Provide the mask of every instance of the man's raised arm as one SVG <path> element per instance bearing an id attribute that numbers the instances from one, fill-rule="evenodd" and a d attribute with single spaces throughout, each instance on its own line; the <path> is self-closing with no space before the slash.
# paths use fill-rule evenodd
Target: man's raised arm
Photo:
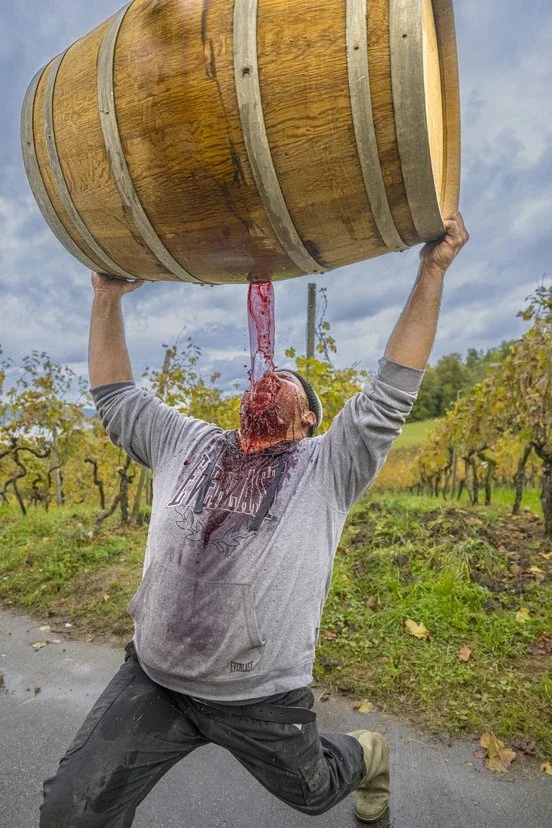
<path id="1" fill-rule="evenodd" d="M 342 511 L 348 511 L 373 481 L 382 465 L 395 438 L 399 435 L 414 402 L 433 345 L 439 312 L 444 275 L 446 270 L 468 239 L 461 215 L 455 213 L 445 219 L 446 235 L 441 241 L 425 245 L 420 254 L 421 266 L 410 296 L 390 338 L 377 375 L 372 382 L 347 402 L 327 433 L 319 437 L 320 496 Z"/>
<path id="2" fill-rule="evenodd" d="M 110 383 L 133 380 L 131 364 L 125 341 L 121 301 L 123 295 L 133 291 L 142 285 L 141 281 L 129 282 L 93 273 L 92 280 L 95 296 L 92 311 L 89 344 L 89 377 L 91 388 Z"/>
<path id="3" fill-rule="evenodd" d="M 420 253 L 421 263 L 417 278 L 409 298 L 391 336 L 385 351 L 385 358 L 404 366 L 424 370 L 432 348 L 436 331 L 445 272 L 469 238 L 461 214 L 456 211 L 444 220 L 446 235 L 441 241 L 425 244 Z"/>

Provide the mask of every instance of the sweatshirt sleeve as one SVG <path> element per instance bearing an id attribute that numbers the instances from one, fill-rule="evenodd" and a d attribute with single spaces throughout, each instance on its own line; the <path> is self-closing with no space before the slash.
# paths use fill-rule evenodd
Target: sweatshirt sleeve
<path id="1" fill-rule="evenodd" d="M 194 432 L 198 433 L 216 428 L 204 422 L 181 414 L 150 393 L 137 387 L 133 382 L 117 382 L 91 388 L 91 392 L 98 414 L 104 425 L 111 441 L 117 446 L 123 448 L 132 459 L 155 470 L 164 452 L 173 451 L 183 439 L 191 439 Z"/>
<path id="2" fill-rule="evenodd" d="M 362 391 L 348 401 L 327 432 L 319 438 L 318 473 L 319 494 L 339 510 L 348 511 L 372 483 L 384 462 L 394 440 L 401 432 L 405 421 L 415 401 L 424 372 L 420 370 L 403 366 L 382 357 L 379 363 L 379 371 L 373 383 L 365 385 Z"/>

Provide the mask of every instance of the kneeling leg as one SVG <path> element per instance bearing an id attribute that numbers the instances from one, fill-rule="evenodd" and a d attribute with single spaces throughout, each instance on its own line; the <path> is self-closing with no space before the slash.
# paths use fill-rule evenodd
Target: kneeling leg
<path id="1" fill-rule="evenodd" d="M 170 692 L 153 682 L 142 670 L 133 654 L 123 665 L 94 705 L 61 761 L 56 774 L 44 783 L 44 801 L 41 807 L 40 828 L 128 828 L 132 825 L 137 807 L 167 771 L 179 760 L 206 741 L 173 701 Z"/>

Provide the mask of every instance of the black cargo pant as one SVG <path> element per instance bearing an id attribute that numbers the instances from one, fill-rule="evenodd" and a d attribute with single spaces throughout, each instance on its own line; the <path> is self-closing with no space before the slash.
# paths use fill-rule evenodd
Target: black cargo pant
<path id="1" fill-rule="evenodd" d="M 137 807 L 171 767 L 198 747 L 212 742 L 228 749 L 245 768 L 270 792 L 297 810 L 314 815 L 322 813 L 336 805 L 358 785 L 364 774 L 362 748 L 355 738 L 342 734 L 319 735 L 315 721 L 300 726 L 261 720 L 240 714 L 240 707 L 217 705 L 216 709 L 189 697 L 163 688 L 151 680 L 141 668 L 132 644 L 127 646 L 127 658 L 116 675 L 96 702 L 60 763 L 57 774 L 44 783 L 44 801 L 41 807 L 40 828 L 127 828 L 132 825 Z M 313 708 L 313 693 L 305 687 L 263 701 L 280 706 Z"/>

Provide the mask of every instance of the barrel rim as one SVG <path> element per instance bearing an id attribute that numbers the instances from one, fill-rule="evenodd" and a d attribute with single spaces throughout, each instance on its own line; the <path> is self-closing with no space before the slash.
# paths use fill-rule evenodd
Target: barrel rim
<path id="1" fill-rule="evenodd" d="M 458 210 L 461 178 L 461 112 L 458 52 L 453 0 L 431 0 L 435 21 L 439 55 L 443 102 L 443 122 L 445 131 L 444 150 L 444 171 L 442 188 L 439 200 L 444 216 Z"/>

